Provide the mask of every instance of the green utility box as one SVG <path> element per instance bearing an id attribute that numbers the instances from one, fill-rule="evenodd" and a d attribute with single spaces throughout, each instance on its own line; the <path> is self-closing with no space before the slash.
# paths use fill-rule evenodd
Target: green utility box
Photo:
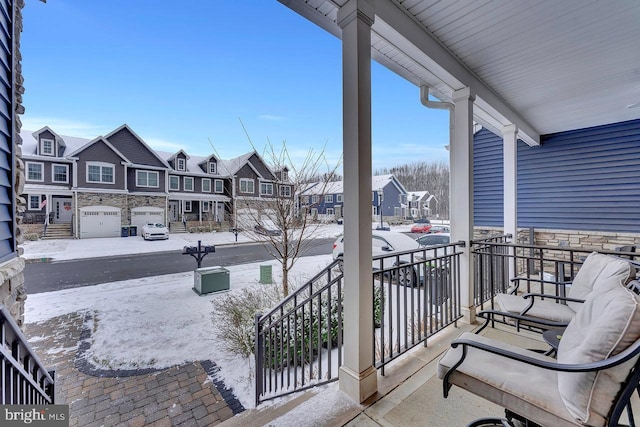
<path id="1" fill-rule="evenodd" d="M 199 295 L 228 290 L 230 289 L 230 274 L 228 270 L 222 267 L 216 266 L 217 267 L 199 268 L 194 271 L 194 285 L 193 290 Z"/>
<path id="2" fill-rule="evenodd" d="M 260 277 L 259 282 L 263 284 L 271 284 L 273 283 L 272 276 L 272 266 L 270 265 L 260 265 Z"/>

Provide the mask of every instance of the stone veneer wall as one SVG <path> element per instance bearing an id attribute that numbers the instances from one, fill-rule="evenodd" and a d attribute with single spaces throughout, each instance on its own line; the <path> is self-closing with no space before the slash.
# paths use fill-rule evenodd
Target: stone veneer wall
<path id="1" fill-rule="evenodd" d="M 14 194 L 18 195 L 23 194 L 25 179 L 25 172 L 21 149 L 22 140 L 20 136 L 20 131 L 22 126 L 19 115 L 24 113 L 24 109 L 22 96 L 24 92 L 20 50 L 20 39 L 23 26 L 22 11 L 24 0 L 16 0 L 15 5 L 16 11 L 15 15 L 13 40 L 14 46 L 14 94 L 15 104 L 13 127 L 13 136 L 15 156 L 14 173 Z M 19 256 L 0 264 L 0 303 L 7 308 L 18 325 L 22 328 L 24 324 L 24 304 L 27 297 L 24 285 L 24 259 Z M 19 227 L 26 207 L 26 200 L 22 197 L 16 196 L 15 210 L 14 212 L 16 224 L 16 243 L 20 244 L 23 240 L 22 232 Z M 19 246 L 17 250 L 18 256 L 24 252 Z"/>
<path id="2" fill-rule="evenodd" d="M 563 248 L 571 248 L 598 251 L 613 251 L 620 246 L 640 244 L 640 233 L 609 232 L 569 230 L 534 229 L 534 245 L 557 246 Z M 492 227 L 475 227 L 474 232 L 475 238 L 479 238 L 486 237 L 490 235 L 502 234 L 502 228 Z M 529 229 L 518 229 L 518 243 L 529 244 Z"/>

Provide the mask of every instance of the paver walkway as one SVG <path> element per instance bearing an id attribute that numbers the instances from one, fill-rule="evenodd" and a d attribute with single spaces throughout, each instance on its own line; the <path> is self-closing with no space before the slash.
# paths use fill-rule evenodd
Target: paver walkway
<path id="1" fill-rule="evenodd" d="M 39 323 L 27 324 L 25 332 L 31 345 L 46 367 L 55 370 L 56 403 L 70 405 L 70 426 L 88 427 L 99 426 L 208 426 L 217 424 L 244 410 L 241 405 L 223 384 L 215 380 L 215 364 L 208 361 L 187 363 L 183 365 L 161 370 L 119 371 L 93 370 L 84 357 L 91 330 L 85 330 L 84 313 L 72 313 Z"/>

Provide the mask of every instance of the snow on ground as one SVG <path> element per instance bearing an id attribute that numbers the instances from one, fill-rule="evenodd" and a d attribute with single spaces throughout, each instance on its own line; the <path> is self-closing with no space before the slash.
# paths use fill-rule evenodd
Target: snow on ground
<path id="1" fill-rule="evenodd" d="M 189 272 L 117 282 L 30 295 L 26 301 L 25 322 L 32 323 L 43 321 L 60 315 L 77 311 L 89 311 L 94 313 L 95 321 L 90 354 L 93 363 L 105 368 L 124 369 L 173 366 L 188 361 L 211 359 L 221 368 L 221 377 L 232 389 L 245 407 L 253 407 L 254 386 L 249 382 L 251 361 L 245 360 L 240 364 L 238 358 L 222 353 L 212 333 L 212 300 L 225 294 L 221 293 L 198 296 L 193 290 L 193 273 Z M 268 264 L 264 262 L 239 266 L 229 266 L 231 292 L 247 286 L 269 286 L 258 284 L 260 265 Z M 314 275 L 331 261 L 331 255 L 300 258 L 291 273 L 293 283 L 302 283 Z M 276 260 L 267 263 L 273 265 L 273 279 L 277 282 L 282 278 Z"/>
<path id="2" fill-rule="evenodd" d="M 21 245 L 24 250 L 23 259 L 38 259 L 47 258 L 56 261 L 109 256 L 134 254 L 180 250 L 185 246 L 195 246 L 200 239 L 202 245 L 222 245 L 235 244 L 235 235 L 230 232 L 212 232 L 208 233 L 187 233 L 171 234 L 168 240 L 146 241 L 140 236 L 105 238 L 48 240 L 26 241 Z M 327 224 L 318 227 L 313 233 L 314 238 L 336 237 L 343 232 L 343 225 Z M 238 243 L 250 243 L 254 241 L 248 233 L 238 233 Z"/>
<path id="3" fill-rule="evenodd" d="M 181 250 L 185 246 L 195 246 L 200 239 L 203 245 L 224 245 L 235 244 L 235 234 L 226 232 L 194 233 L 187 233 L 171 234 L 169 240 L 146 241 L 140 236 L 105 238 L 48 240 L 26 241 L 20 246 L 24 249 L 23 259 L 49 259 L 54 261 L 71 260 L 75 259 L 156 252 Z M 310 230 L 315 238 L 321 238 L 336 237 L 343 233 L 343 226 L 336 224 L 324 224 Z M 255 242 L 248 233 L 238 233 L 238 243 L 250 243 Z M 409 232 L 412 224 L 391 226 L 391 231 Z M 374 228 L 378 223 L 373 223 Z"/>
<path id="4" fill-rule="evenodd" d="M 91 312 L 94 316 L 91 350 L 88 356 L 98 365 L 106 368 L 125 369 L 152 367 L 160 368 L 197 360 L 211 359 L 221 368 L 220 377 L 233 391 L 246 408 L 254 407 L 254 390 L 252 380 L 252 360 L 239 360 L 237 356 L 226 354 L 219 348 L 212 332 L 212 301 L 225 293 L 218 293 L 199 296 L 193 291 L 193 271 L 29 295 L 25 307 L 25 322 L 34 323 L 72 312 Z M 167 241 L 145 241 L 140 237 L 30 241 L 23 244 L 24 258 L 31 259 L 48 258 L 56 261 L 151 252 L 179 250 L 184 246 L 196 245 L 199 239 L 206 245 L 235 244 L 235 236 L 230 232 L 172 234 Z M 248 286 L 267 286 L 259 284 L 260 265 L 269 264 L 273 266 L 273 279 L 277 284 L 282 280 L 279 262 L 273 261 L 225 267 L 230 271 L 230 293 Z M 331 255 L 299 258 L 290 275 L 293 284 L 300 285 L 317 273 L 331 261 Z M 320 393 L 314 404 L 329 408 L 335 407 L 341 399 L 335 386 Z M 335 237 L 343 233 L 342 225 L 330 224 L 321 226 L 313 233 L 315 237 Z M 305 419 L 311 411 L 300 408 L 291 414 L 291 421 L 279 420 L 282 425 L 294 425 L 296 419 Z M 252 241 L 248 235 L 241 233 L 238 237 L 238 243 L 247 243 Z M 410 225 L 392 227 L 393 231 L 409 232 Z"/>

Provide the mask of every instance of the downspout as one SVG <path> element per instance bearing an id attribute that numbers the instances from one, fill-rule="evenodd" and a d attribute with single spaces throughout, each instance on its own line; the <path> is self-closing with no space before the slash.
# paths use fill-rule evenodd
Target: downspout
<path id="1" fill-rule="evenodd" d="M 420 100 L 423 105 L 428 108 L 437 109 L 444 109 L 449 110 L 449 132 L 450 136 L 449 141 L 449 145 L 450 147 L 454 139 L 454 117 L 453 113 L 455 107 L 453 103 L 441 101 L 435 101 L 429 100 L 429 86 L 424 85 L 420 87 Z"/>

